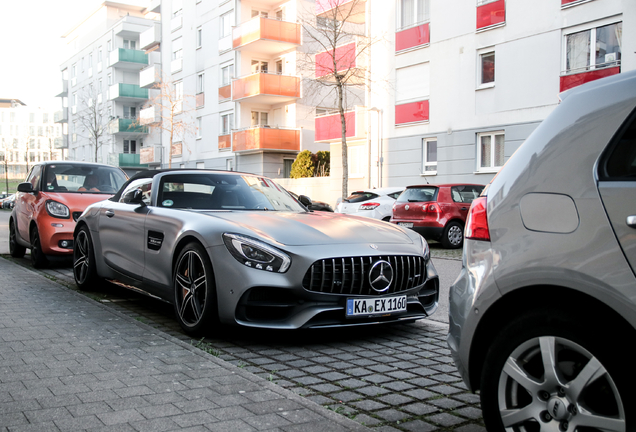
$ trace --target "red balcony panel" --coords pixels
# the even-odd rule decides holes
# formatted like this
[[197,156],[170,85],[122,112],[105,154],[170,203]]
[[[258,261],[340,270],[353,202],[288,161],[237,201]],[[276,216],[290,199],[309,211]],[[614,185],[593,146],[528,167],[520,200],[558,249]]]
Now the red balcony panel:
[[[315,120],[315,141],[323,141],[340,139],[342,135],[341,130],[341,125],[340,114],[335,114],[331,115],[318,117]],[[346,132],[345,134],[347,138],[354,137],[356,136],[356,111],[352,111],[344,113],[345,118]]]
[[582,1],[580,0],[561,0],[561,4],[564,5],[566,5],[572,3]]
[[195,95],[196,102],[196,106],[197,108],[205,106],[204,105],[204,100],[205,102],[204,93],[202,92]]
[[[315,73],[317,78],[331,75],[336,72],[345,71],[356,66],[356,43],[353,42],[348,44],[338,47],[333,51],[327,51],[316,54],[315,61]],[[335,72],[334,70],[334,58],[335,60]]]
[[560,91],[562,92],[585,83],[593,81],[602,78],[620,73],[620,66],[615,66],[617,67],[604,68],[576,74],[561,76],[560,79]]
[[218,149],[230,149],[231,147],[231,135],[229,134],[227,135],[219,135],[218,138]]
[[231,98],[231,85],[232,84],[221,87],[219,87],[218,91],[218,95],[219,101],[226,100]]
[[300,98],[300,81],[299,77],[274,74],[260,73],[256,73],[236,80],[232,81],[232,100],[236,100],[261,95],[267,95],[278,96],[288,98]]
[[282,129],[262,127],[256,127],[249,129],[233,132],[233,151],[238,152],[266,150],[275,151],[300,151],[300,130],[296,129]]
[[395,124],[398,125],[418,122],[429,121],[429,100],[423,100],[425,101],[413,102],[395,106]]
[[[291,46],[300,44],[300,24],[261,17],[256,17],[248,21],[233,29],[233,48],[235,49],[259,41],[272,41],[287,44]],[[277,50],[289,48],[286,44]]]
[[334,19],[356,23],[365,23],[365,18],[366,0],[316,0],[316,15],[321,17]]
[[476,27],[478,30],[499,24],[505,22],[505,0],[498,0],[496,1],[481,5],[477,7],[477,22]]
[[396,52],[404,50],[418,46],[425,45],[430,43],[430,29],[429,22],[421,25],[404,30],[396,33]]

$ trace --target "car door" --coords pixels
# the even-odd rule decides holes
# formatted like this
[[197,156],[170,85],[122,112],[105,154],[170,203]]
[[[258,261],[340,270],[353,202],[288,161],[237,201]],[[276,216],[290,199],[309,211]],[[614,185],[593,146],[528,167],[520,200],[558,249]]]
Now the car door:
[[613,230],[626,258],[630,263],[632,271],[636,271],[636,111],[634,111],[628,120],[619,131],[599,163],[599,177],[598,188],[604,207]]
[[125,199],[129,192],[139,188],[145,188],[149,190],[152,179],[141,179],[130,184],[122,194],[120,200],[116,202],[109,200],[104,202],[100,210],[98,231],[104,260],[110,267],[134,279],[141,280],[143,275],[145,246],[144,237],[145,223],[150,207],[146,205],[127,203]]
[[467,185],[459,185],[451,187],[451,198],[454,204],[456,213],[465,221],[471,204],[474,199],[478,197],[483,189],[483,186]]
[[21,238],[28,242],[30,241],[29,232],[29,227],[36,211],[36,207],[38,203],[38,198],[40,186],[40,180],[42,172],[42,165],[34,165],[26,181],[32,184],[34,193],[18,192],[16,196],[16,201],[15,205],[18,231]]

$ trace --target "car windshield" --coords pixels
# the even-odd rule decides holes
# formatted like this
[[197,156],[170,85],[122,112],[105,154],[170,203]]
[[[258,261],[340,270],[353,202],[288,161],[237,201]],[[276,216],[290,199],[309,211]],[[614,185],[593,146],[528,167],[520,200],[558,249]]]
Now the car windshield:
[[183,174],[167,175],[162,177],[158,195],[157,205],[162,207],[207,210],[244,210],[305,212],[306,210],[289,195],[286,190],[268,178],[243,174],[213,173],[204,173],[200,174]]
[[369,192],[363,192],[359,191],[357,192],[353,192],[350,196],[343,200],[346,202],[351,203],[357,203],[366,201],[377,198],[379,195]]
[[108,166],[65,163],[46,165],[45,172],[43,178],[42,190],[53,192],[91,193],[102,194],[114,194],[125,183],[127,179],[124,173],[119,168]]
[[435,201],[438,189],[437,187],[421,187],[417,188],[408,188],[403,191],[401,195],[397,198],[396,202],[420,202]]

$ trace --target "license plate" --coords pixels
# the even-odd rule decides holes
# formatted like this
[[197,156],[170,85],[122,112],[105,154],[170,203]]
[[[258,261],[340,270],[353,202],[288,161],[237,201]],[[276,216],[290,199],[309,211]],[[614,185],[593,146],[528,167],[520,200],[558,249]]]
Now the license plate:
[[405,294],[401,296],[379,298],[363,298],[355,299],[351,298],[347,299],[346,317],[375,315],[386,314],[390,314],[396,312],[406,311],[406,307],[407,303]]
[[413,223],[403,222],[398,222],[398,225],[404,227],[408,228],[412,228],[413,227]]

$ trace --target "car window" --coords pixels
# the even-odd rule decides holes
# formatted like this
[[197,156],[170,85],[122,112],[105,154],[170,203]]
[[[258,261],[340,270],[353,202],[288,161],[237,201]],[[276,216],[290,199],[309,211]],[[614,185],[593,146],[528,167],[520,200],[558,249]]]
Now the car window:
[[366,201],[377,198],[380,195],[370,192],[363,192],[357,191],[359,192],[354,192],[348,197],[344,200],[345,202],[352,203],[357,203]]
[[406,188],[395,201],[400,202],[419,202],[436,201],[437,199],[438,188],[436,187]]
[[119,202],[124,202],[124,200],[127,196],[127,194],[133,190],[141,189],[143,193],[142,201],[147,205],[151,205],[151,194],[152,178],[143,178],[130,182],[125,189],[121,194]]
[[604,179],[625,179],[636,180],[636,110],[617,136],[614,146],[605,163],[605,172],[600,176]]
[[388,196],[392,198],[393,199],[397,199],[398,197],[402,192],[403,191],[399,191],[397,192],[391,193],[386,196]]
[[32,169],[26,181],[32,184],[33,190],[40,190],[40,182],[42,171],[42,167],[41,165],[37,165],[32,168]]
[[451,196],[454,202],[465,203],[470,203],[480,195],[482,190],[483,190],[483,186],[465,185],[458,186],[451,187]]
[[127,180],[125,175],[119,168],[103,165],[92,165],[68,163],[63,163],[47,165],[46,170],[46,178],[45,187],[47,191],[54,192],[85,193],[87,192],[101,194],[114,194]]

